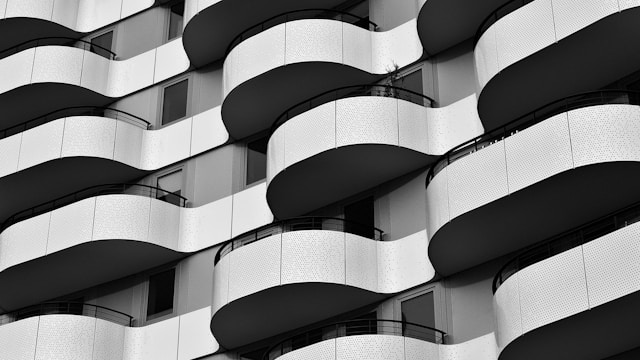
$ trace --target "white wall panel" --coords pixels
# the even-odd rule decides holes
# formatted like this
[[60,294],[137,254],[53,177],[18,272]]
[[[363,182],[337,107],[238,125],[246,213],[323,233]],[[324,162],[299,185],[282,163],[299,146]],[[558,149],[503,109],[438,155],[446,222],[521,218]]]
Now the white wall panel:
[[407,337],[405,337],[404,342],[405,360],[439,360],[439,345],[429,342]]
[[595,307],[640,290],[640,224],[636,224],[623,228],[583,245],[584,257],[590,308]]
[[150,7],[154,5],[154,0],[123,0],[122,3],[121,15],[119,16],[123,19]]
[[96,202],[96,197],[82,200],[57,209],[51,212],[51,217],[48,235],[47,254],[62,250],[73,246],[91,241],[92,237],[94,214]]
[[140,328],[125,328],[124,356],[123,360],[151,360],[164,359],[168,357],[174,358],[178,353],[179,317],[175,317],[170,319],[156,323]]
[[127,95],[132,92],[145,88],[153,84],[156,48],[136,56],[122,61],[111,61],[109,71],[109,80],[106,95],[113,97],[119,97]]
[[372,55],[372,33],[368,30],[346,23],[342,23],[342,48],[343,62],[362,70],[372,71]]
[[553,0],[553,9],[555,20],[555,24],[558,41],[603,18],[618,11],[619,9],[617,0],[583,0],[579,1],[571,0]]
[[136,168],[141,168],[141,151],[144,134],[144,130],[134,125],[122,122],[117,122],[116,127],[115,149],[114,154],[114,160],[118,161]]
[[84,56],[100,56],[81,49],[73,47],[57,46],[42,46],[35,48],[35,55],[31,83],[41,83],[52,82],[76,85],[80,85],[80,81],[82,72],[82,67]]
[[342,22],[334,20],[326,20],[322,19],[314,20],[309,19],[290,22],[285,23],[286,35],[285,63],[288,64],[311,61],[343,63],[342,50]]
[[336,339],[330,339],[332,340],[327,340],[304,347],[288,353],[278,357],[278,359],[285,360],[303,360],[307,359],[322,360],[332,360],[337,359],[336,354]]
[[40,317],[33,317],[17,322],[10,323],[0,326],[0,348],[3,358],[9,360],[32,360],[35,358],[39,318]]
[[568,113],[575,163],[576,167],[597,163],[617,161],[640,161],[640,147],[637,142],[640,137],[640,107],[631,105],[602,105],[573,110]]
[[190,62],[184,49],[182,43],[182,36],[157,48],[155,63],[154,83],[160,82],[185,71],[189,68]]
[[492,26],[483,33],[476,45],[474,52],[474,56],[476,69],[477,85],[477,91],[479,92],[488,83],[491,78],[497,74],[500,70],[498,63],[498,52],[497,43],[496,26]]
[[426,191],[427,217],[427,233],[430,240],[441,226],[450,221],[448,181],[448,168],[446,167],[437,174],[435,176],[428,185]]
[[22,139],[22,133],[19,133],[6,138],[0,140],[0,177],[3,177],[7,175],[17,171],[18,167],[19,157]]
[[266,199],[266,183],[262,183],[252,187],[233,196],[232,227],[232,236],[234,237],[245,232],[269,223],[273,222],[273,216],[268,206]]
[[0,60],[0,74],[2,74],[2,81],[0,81],[0,93],[3,93],[13,89],[30,83],[33,67],[36,48],[31,48]]
[[378,292],[385,293],[395,293],[429,281],[435,276],[435,272],[428,258],[428,243],[425,230],[416,233],[395,241],[377,242],[378,248]]
[[85,156],[98,157],[106,159],[113,159],[115,139],[116,122],[112,119],[108,118],[92,116],[76,116],[65,119],[63,140],[61,153],[61,157]]
[[385,74],[390,70],[394,70],[394,64],[396,64],[401,68],[414,62],[419,59],[423,53],[423,48],[417,32],[417,20],[415,18],[393,29],[383,32],[376,32],[371,34],[372,40],[372,73]]
[[336,146],[371,143],[394,145],[398,145],[398,100],[394,98],[378,97],[356,97],[336,101]]
[[346,285],[357,287],[374,292],[378,290],[378,270],[377,256],[378,242],[349,233],[345,233],[346,247]]
[[203,152],[226,143],[229,139],[229,135],[222,121],[221,110],[219,106],[193,116],[192,121],[191,143],[190,154],[192,156]]
[[589,308],[583,258],[582,248],[578,247],[542,261],[533,266],[529,266],[519,272],[520,299],[522,316],[522,329],[524,333],[539,327],[583,311]]
[[463,343],[450,345],[440,345],[439,360],[493,360],[498,359],[498,356],[494,334],[491,333]]
[[518,10],[510,13],[499,20],[492,27],[496,26],[496,38],[498,53],[499,69],[502,70],[508,66],[534,53],[555,42],[555,37],[552,0],[538,0],[530,3]]
[[428,123],[427,114],[428,108],[417,104],[402,100],[398,100],[398,116],[399,146],[411,149],[424,153],[429,153],[428,134]]
[[332,149],[336,146],[336,102],[332,101],[305,112],[291,119],[281,126],[285,134],[284,141],[285,147],[284,160],[284,166],[288,167],[302,160],[327,150]]
[[0,271],[10,267],[33,259],[45,255],[46,251],[48,233],[51,213],[45,213],[14,224],[3,231],[0,235]]
[[179,250],[179,241],[180,219],[181,207],[159,200],[151,198],[150,200],[151,206],[150,212],[149,229],[148,241],[155,244],[171,249]]
[[35,360],[42,360],[61,359],[70,360],[84,360],[92,358],[96,324],[96,319],[91,317],[68,315],[49,315],[45,316],[41,316],[38,329],[38,335]]
[[56,159],[60,157],[64,127],[64,118],[51,122],[45,124],[29,130],[23,133],[18,170],[20,170],[51,160]]
[[454,147],[480,135],[484,133],[484,128],[477,112],[477,102],[476,95],[473,94],[469,96],[445,107],[437,108],[427,108],[427,126],[428,142],[429,148],[428,153],[435,155],[442,155]]
[[345,284],[345,236],[343,232],[312,230],[283,233],[282,238],[282,284],[288,284],[302,282],[321,282]]
[[573,161],[567,114],[563,113],[555,116],[524,130],[505,139],[509,187],[510,193],[514,192],[559,173],[573,168]]
[[78,14],[77,29],[81,32],[89,32],[95,28],[97,23],[98,24],[104,25],[118,21],[120,17],[123,0],[83,0],[79,3]]
[[211,308],[207,307],[179,316],[179,323],[178,360],[187,360],[199,358],[217,351],[219,347],[212,334],[210,329],[211,313]]
[[50,20],[53,8],[54,0],[8,0],[7,2],[5,16],[6,18],[13,17],[27,17]]
[[497,342],[500,349],[502,349],[512,341],[522,334],[522,327],[519,280],[519,273],[515,273],[498,288],[494,295],[494,312],[496,317],[497,331]]
[[266,178],[267,184],[280,172],[285,169],[285,150],[286,152],[285,136],[287,125],[285,124],[277,129],[270,137],[268,141],[267,152],[267,165]]
[[76,27],[79,5],[80,0],[54,0],[53,9],[51,17],[51,20],[68,28],[73,29]]
[[191,129],[192,119],[186,119],[158,130],[145,132],[142,140],[141,161],[140,168],[148,170],[157,169],[189,157],[190,153],[190,144],[192,128]]
[[226,255],[230,260],[229,289],[229,302],[245,296],[268,288],[275,287],[281,284],[281,239],[282,235],[278,234],[241,247]]
[[404,338],[399,336],[387,335],[360,335],[356,336],[349,336],[336,339],[336,358],[343,360],[358,360],[362,359],[373,360],[404,360]]
[[93,349],[93,355],[92,360],[121,360],[123,357],[123,352],[125,332],[125,327],[102,319],[96,319],[95,333],[95,337]]
[[211,310],[213,314],[229,302],[229,286],[231,257],[230,255],[222,257],[219,262],[215,265],[213,273],[213,285],[212,306]]
[[196,208],[182,208],[180,214],[180,247],[179,251],[184,252],[190,252],[199,250],[227,240],[231,238],[232,210],[232,197],[230,196],[201,206]]
[[640,0],[618,0],[620,12],[621,11],[625,10],[638,6],[640,6]]
[[96,207],[94,223],[93,240],[128,239],[142,241],[147,241],[149,229],[150,207],[151,198],[144,196],[118,195],[107,195],[96,198]]
[[84,56],[82,66],[82,71],[80,85],[95,92],[102,94],[108,94],[109,74],[109,69],[111,65],[111,61],[103,56]]
[[462,158],[448,166],[448,184],[450,213],[451,219],[486,204],[508,194],[507,175],[504,143],[500,142],[486,147],[478,151],[472,156]]

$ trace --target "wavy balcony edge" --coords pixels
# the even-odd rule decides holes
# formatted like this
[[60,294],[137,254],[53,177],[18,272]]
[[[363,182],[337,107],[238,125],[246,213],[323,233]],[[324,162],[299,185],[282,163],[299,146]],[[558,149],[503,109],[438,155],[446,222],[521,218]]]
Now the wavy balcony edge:
[[[429,164],[437,155],[441,154],[455,144],[481,134],[483,130],[475,109],[476,104],[474,94],[444,108],[429,108],[430,99],[406,90],[377,85],[365,87],[349,87],[321,95],[297,106],[281,115],[272,127],[273,131],[268,143],[267,154],[267,199],[274,214],[282,218],[296,216],[355,194],[355,189],[369,188]],[[313,186],[313,193],[307,190]]]
[[[374,82],[395,65],[402,67],[419,60],[422,54],[422,49],[416,32],[414,19],[394,29],[384,32],[372,32],[351,24],[333,20],[299,20],[277,25],[245,40],[236,46],[224,60],[223,88],[224,98],[222,106],[223,119],[231,137],[242,138],[259,131],[268,129],[274,119],[289,107],[326,91],[346,86]],[[264,60],[259,62],[253,60],[258,57]],[[246,106],[247,102],[254,106]]]
[[[426,255],[427,245],[426,234],[422,231],[395,241],[377,241],[353,234],[329,230],[295,230],[294,226],[291,231],[269,236],[241,247],[223,256],[214,268],[214,294],[212,310],[211,330],[221,346],[230,349],[291,330],[381,300],[385,294],[393,294],[431,280],[435,274]],[[268,312],[263,312],[255,303],[268,304],[274,301],[281,305]],[[343,300],[339,303],[329,301],[337,297]],[[308,308],[318,309],[310,314]],[[253,323],[264,326],[248,326]]]
[[[478,111],[486,127],[493,128],[544,104],[571,94],[605,87],[637,70],[640,53],[625,40],[640,36],[640,27],[636,20],[640,9],[637,4],[626,1],[614,1],[585,3],[565,0],[541,0],[530,2],[494,22],[480,37],[474,51],[477,77],[478,101]],[[546,83],[546,91],[535,91],[535,87],[527,86],[532,83]],[[625,33],[625,39],[615,36],[621,33]]]
[[[522,248],[630,204],[640,196],[632,185],[639,158],[634,154],[639,146],[629,135],[634,133],[640,119],[640,110],[632,93],[624,92],[622,97],[605,97],[605,106],[586,101],[582,105],[556,108],[533,122],[526,122],[526,129],[500,129],[479,141],[472,141],[462,146],[463,152],[457,155],[455,151],[447,156],[455,160],[436,175],[427,185],[428,233],[430,238],[429,253],[437,270],[444,275],[465,269]],[[625,173],[624,179],[620,181],[607,192],[590,192],[589,187],[615,183],[621,171]],[[532,227],[527,215],[534,211],[539,221],[549,223],[545,228]],[[496,216],[508,217],[498,231],[486,221]],[[585,203],[587,192],[600,206],[594,209]],[[508,241],[517,235],[519,242]],[[562,213],[563,223],[557,220]]]

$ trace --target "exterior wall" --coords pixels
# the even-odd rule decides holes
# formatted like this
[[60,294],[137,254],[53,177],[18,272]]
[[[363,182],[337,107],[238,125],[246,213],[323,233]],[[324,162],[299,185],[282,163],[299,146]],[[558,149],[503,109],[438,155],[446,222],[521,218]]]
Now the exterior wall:
[[119,22],[115,26],[114,46],[113,50],[117,55],[119,59],[127,59],[160,46],[166,42],[167,10],[165,7],[155,7]]
[[471,95],[475,94],[475,73],[474,58],[471,39],[439,54],[432,60],[437,71],[437,77],[436,81],[438,105],[442,107],[447,106]]
[[370,0],[370,20],[378,25],[383,30],[391,29],[417,17],[420,7],[421,7],[420,0]]
[[424,186],[424,177],[427,171],[421,170],[379,187],[376,191],[376,207],[378,215],[378,219],[377,227],[385,230],[386,240],[396,240],[426,228],[426,208],[424,205],[424,197],[415,195],[422,193]]

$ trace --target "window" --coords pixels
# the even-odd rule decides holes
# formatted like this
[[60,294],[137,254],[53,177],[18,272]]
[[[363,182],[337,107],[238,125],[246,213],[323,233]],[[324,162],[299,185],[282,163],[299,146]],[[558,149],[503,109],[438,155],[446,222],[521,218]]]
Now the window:
[[149,277],[147,310],[147,320],[155,318],[172,313],[174,300],[175,274],[175,268],[174,268],[155,274]]
[[178,170],[162,176],[157,178],[157,187],[166,191],[158,191],[156,198],[163,201],[176,205],[180,205],[181,200],[180,196],[182,191],[182,185],[183,181],[182,176],[182,170]]
[[90,40],[91,46],[90,51],[106,58],[110,58],[111,54],[110,52],[112,48],[113,35],[113,31],[110,31],[95,37]]
[[374,197],[369,197],[349,205],[345,206],[344,210],[345,220],[346,220],[345,227],[346,232],[369,238],[374,238]]
[[167,40],[171,40],[182,35],[183,25],[184,1],[182,1],[170,6],[169,17],[168,35]]
[[402,77],[400,81],[399,87],[421,94],[423,94],[423,87],[422,70],[420,69]]
[[[433,291],[425,293],[401,302],[401,311],[402,321],[432,328],[436,328],[435,319],[435,310],[434,295]],[[439,335],[435,332],[424,333],[424,329],[409,324],[403,324],[403,335],[414,336],[418,335],[422,338],[426,336],[432,341],[437,341]]]
[[246,178],[246,186],[266,178],[266,155],[267,151],[268,137],[265,137],[252,141],[247,144]]
[[187,114],[188,83],[188,78],[179,82],[164,88],[163,98],[162,119],[162,125],[164,125],[179,119],[184,118]]

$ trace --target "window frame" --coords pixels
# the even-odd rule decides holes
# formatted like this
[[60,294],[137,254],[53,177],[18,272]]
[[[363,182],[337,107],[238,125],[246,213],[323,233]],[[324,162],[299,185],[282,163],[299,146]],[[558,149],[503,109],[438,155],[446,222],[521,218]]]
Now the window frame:
[[[185,0],[176,0],[169,2],[165,5],[167,10],[166,13],[166,17],[163,38],[163,43],[165,44],[180,38],[182,37],[185,24],[186,2]],[[183,17],[182,28],[180,31],[180,34],[170,39],[169,39],[171,23],[171,9],[174,5],[178,4],[182,2],[184,7],[182,17]]]
[[265,177],[261,179],[248,183],[249,148],[249,144],[265,138],[267,139],[267,150],[268,148],[268,143],[270,139],[270,134],[266,132],[263,132],[247,138],[243,140],[243,159],[244,157],[243,166],[243,189],[247,189],[254,186],[266,181],[267,175],[266,152],[265,155]]
[[[181,172],[180,188],[181,192],[179,196],[186,197],[186,187],[187,183],[186,178],[186,169],[185,164],[178,164],[178,165],[167,168],[154,174],[152,181],[153,187],[160,188],[158,183],[160,178],[170,175],[177,172]],[[155,199],[158,199],[157,193]]]
[[[84,39],[90,44],[92,44],[92,40],[99,37],[104,35],[112,31],[112,37],[111,46],[109,50],[113,53],[116,53],[115,49],[117,44],[117,26],[111,26],[106,28],[105,28],[90,34]],[[99,56],[103,57],[104,56],[94,53]],[[114,59],[115,60],[117,59],[117,55]],[[89,51],[93,53],[90,48]]]
[[442,286],[438,283],[433,283],[402,294],[398,296],[394,299],[393,307],[394,319],[402,322],[402,302],[413,299],[431,292],[433,293],[434,305],[434,314],[435,328],[447,332],[446,326],[446,322],[442,315],[443,307],[443,302],[441,298],[442,294]]
[[[186,75],[178,77],[164,83],[160,86],[158,107],[157,124],[156,129],[171,125],[191,117],[192,108],[191,99],[193,98],[192,94],[193,88],[193,76],[190,74],[186,74]],[[164,105],[165,95],[166,89],[181,82],[187,80],[187,94],[185,114],[183,117],[179,118],[163,124]]]
[[[150,272],[146,275],[144,291],[144,297],[142,298],[141,317],[144,321],[143,325],[151,324],[160,321],[173,317],[177,314],[177,304],[179,288],[180,267],[177,263],[173,265],[154,270]],[[170,270],[174,269],[174,283],[172,305],[171,310],[166,310],[149,316],[148,313],[150,282],[151,277]]]

